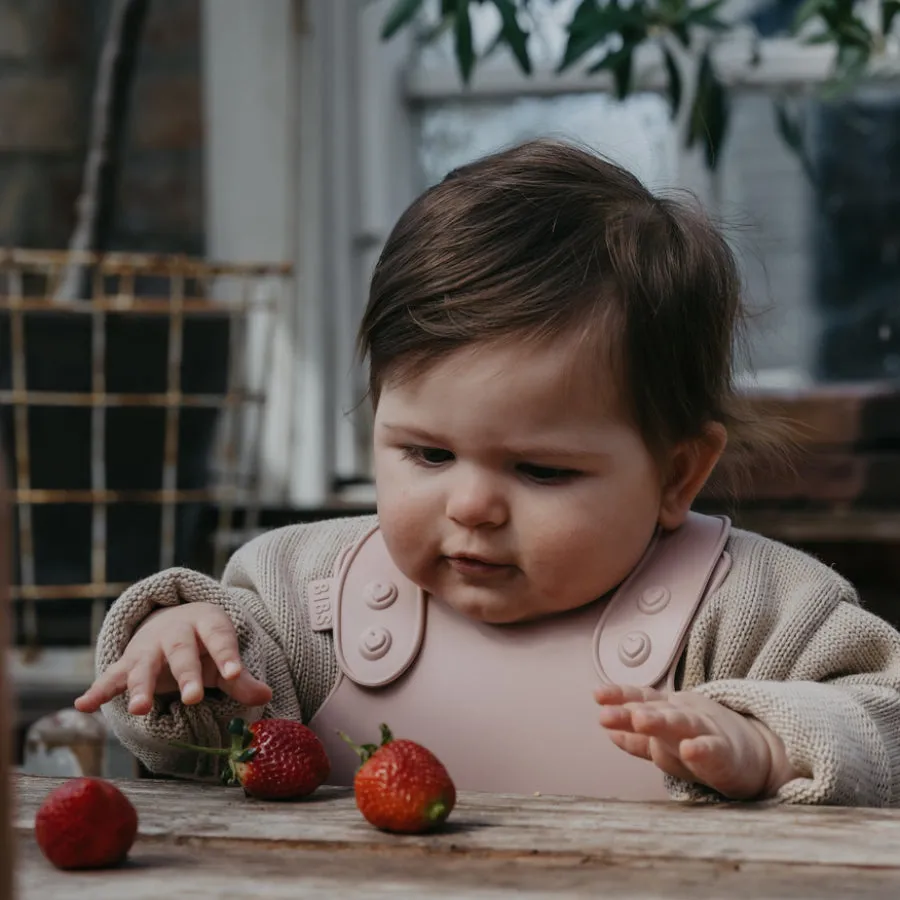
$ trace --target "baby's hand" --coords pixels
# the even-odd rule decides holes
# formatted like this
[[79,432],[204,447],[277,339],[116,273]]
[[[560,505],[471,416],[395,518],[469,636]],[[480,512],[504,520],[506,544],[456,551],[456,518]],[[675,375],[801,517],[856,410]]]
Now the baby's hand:
[[632,755],[652,761],[664,772],[681,779],[704,784],[731,799],[744,800],[771,798],[783,784],[799,776],[788,760],[783,742],[759,721],[739,714],[700,694],[610,685],[595,690],[595,700],[601,705],[600,722],[616,745]]
[[179,693],[184,704],[196,704],[204,699],[204,688],[218,688],[245,706],[260,706],[272,699],[271,689],[248,673],[241,664],[236,632],[226,613],[214,604],[191,603],[154,611],[138,628],[119,660],[108,668],[74,704],[78,710],[89,713],[98,710],[102,704],[127,691],[129,695],[128,711],[134,715],[144,715],[150,711],[154,694]]

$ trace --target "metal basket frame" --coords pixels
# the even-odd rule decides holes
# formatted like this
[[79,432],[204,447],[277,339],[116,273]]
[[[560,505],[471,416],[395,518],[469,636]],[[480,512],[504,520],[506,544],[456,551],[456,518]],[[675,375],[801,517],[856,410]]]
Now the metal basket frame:
[[[10,320],[11,390],[0,390],[0,405],[12,406],[15,435],[14,464],[7,495],[18,524],[18,583],[11,584],[11,599],[21,601],[22,628],[27,646],[37,641],[37,605],[41,599],[87,600],[92,603],[91,632],[95,641],[109,600],[129,585],[110,582],[107,573],[107,511],[113,503],[136,502],[161,505],[161,569],[171,566],[174,560],[176,509],[179,503],[205,501],[218,506],[214,572],[221,573],[229,544],[217,536],[231,531],[236,506],[246,510],[243,530],[251,534],[258,526],[265,386],[250,387],[247,359],[248,328],[253,317],[263,317],[264,360],[271,358],[279,310],[286,300],[292,268],[289,264],[212,263],[184,256],[123,253],[96,254],[0,248],[0,308]],[[89,490],[44,490],[32,488],[28,430],[30,409],[37,406],[79,406],[91,409],[91,481]],[[27,385],[25,314],[45,312],[91,318],[91,392],[35,391]],[[165,408],[164,459],[161,490],[109,490],[105,482],[105,441],[107,409],[125,406],[149,406]],[[166,392],[116,394],[106,391],[106,316],[128,314],[169,316]],[[85,584],[37,585],[32,510],[35,505],[52,503],[91,504],[91,581]],[[184,324],[188,316],[228,316],[229,328],[227,388],[224,394],[188,394],[180,389]],[[178,489],[177,469],[180,411],[189,407],[209,407],[222,409],[216,485],[202,490]],[[59,299],[57,295],[62,279],[78,266],[90,290],[87,299]],[[165,279],[169,288],[165,296],[140,296],[134,285],[142,275]],[[217,299],[217,282],[224,278],[239,286],[235,299]],[[245,435],[246,418],[255,409],[255,431]],[[26,278],[43,284],[43,290],[26,289]]]

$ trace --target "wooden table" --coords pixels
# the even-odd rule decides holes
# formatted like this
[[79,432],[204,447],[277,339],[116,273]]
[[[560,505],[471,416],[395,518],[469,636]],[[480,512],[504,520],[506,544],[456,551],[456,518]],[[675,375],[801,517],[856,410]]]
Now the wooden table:
[[790,808],[755,805],[699,806],[602,802],[571,798],[462,794],[445,831],[429,836],[398,836],[379,833],[361,818],[348,789],[322,788],[312,799],[297,803],[266,803],[248,800],[237,788],[138,780],[119,783],[138,808],[141,833],[124,868],[99,872],[65,873],[54,870],[38,852],[32,832],[35,813],[45,793],[60,780],[19,775],[17,821],[20,899],[139,900],[167,895],[179,898],[347,898],[509,898],[614,897],[618,899],[789,898],[900,898],[900,811],[829,808]]

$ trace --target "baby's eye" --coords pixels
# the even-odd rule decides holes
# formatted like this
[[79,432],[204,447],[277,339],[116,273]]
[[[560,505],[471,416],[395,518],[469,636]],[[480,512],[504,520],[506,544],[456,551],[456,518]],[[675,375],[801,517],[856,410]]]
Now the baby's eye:
[[441,448],[427,447],[408,446],[403,448],[403,455],[405,459],[409,459],[422,465],[431,466],[437,466],[453,460],[454,456],[452,452]]
[[571,480],[579,474],[577,470],[563,468],[542,466],[531,464],[522,464],[518,467],[520,472],[530,479],[537,482],[544,483],[558,483]]

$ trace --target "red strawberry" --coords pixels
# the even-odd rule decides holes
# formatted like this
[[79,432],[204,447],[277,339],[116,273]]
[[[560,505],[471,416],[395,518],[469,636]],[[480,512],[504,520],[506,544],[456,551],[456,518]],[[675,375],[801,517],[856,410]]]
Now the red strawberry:
[[434,754],[419,744],[405,739],[395,740],[387,725],[381,724],[382,742],[380,746],[370,745],[357,746],[345,735],[341,735],[357,752],[363,761],[355,776],[354,785],[357,806],[365,818],[376,827],[387,831],[405,833],[420,833],[437,827],[445,821],[454,807],[456,799],[455,786],[446,769]]
[[47,795],[36,815],[35,832],[37,843],[48,860],[60,869],[83,869],[112,867],[122,862],[133,844],[138,828],[137,812],[132,804],[116,786],[100,778],[81,777],[68,780]]
[[229,723],[228,730],[232,737],[231,749],[208,748],[179,743],[175,746],[227,757],[228,765],[221,778],[228,784],[241,784],[246,795],[265,800],[279,800],[296,799],[311,795],[330,775],[330,763],[323,744],[313,731],[299,722],[287,719],[262,719],[248,726],[238,717]]

